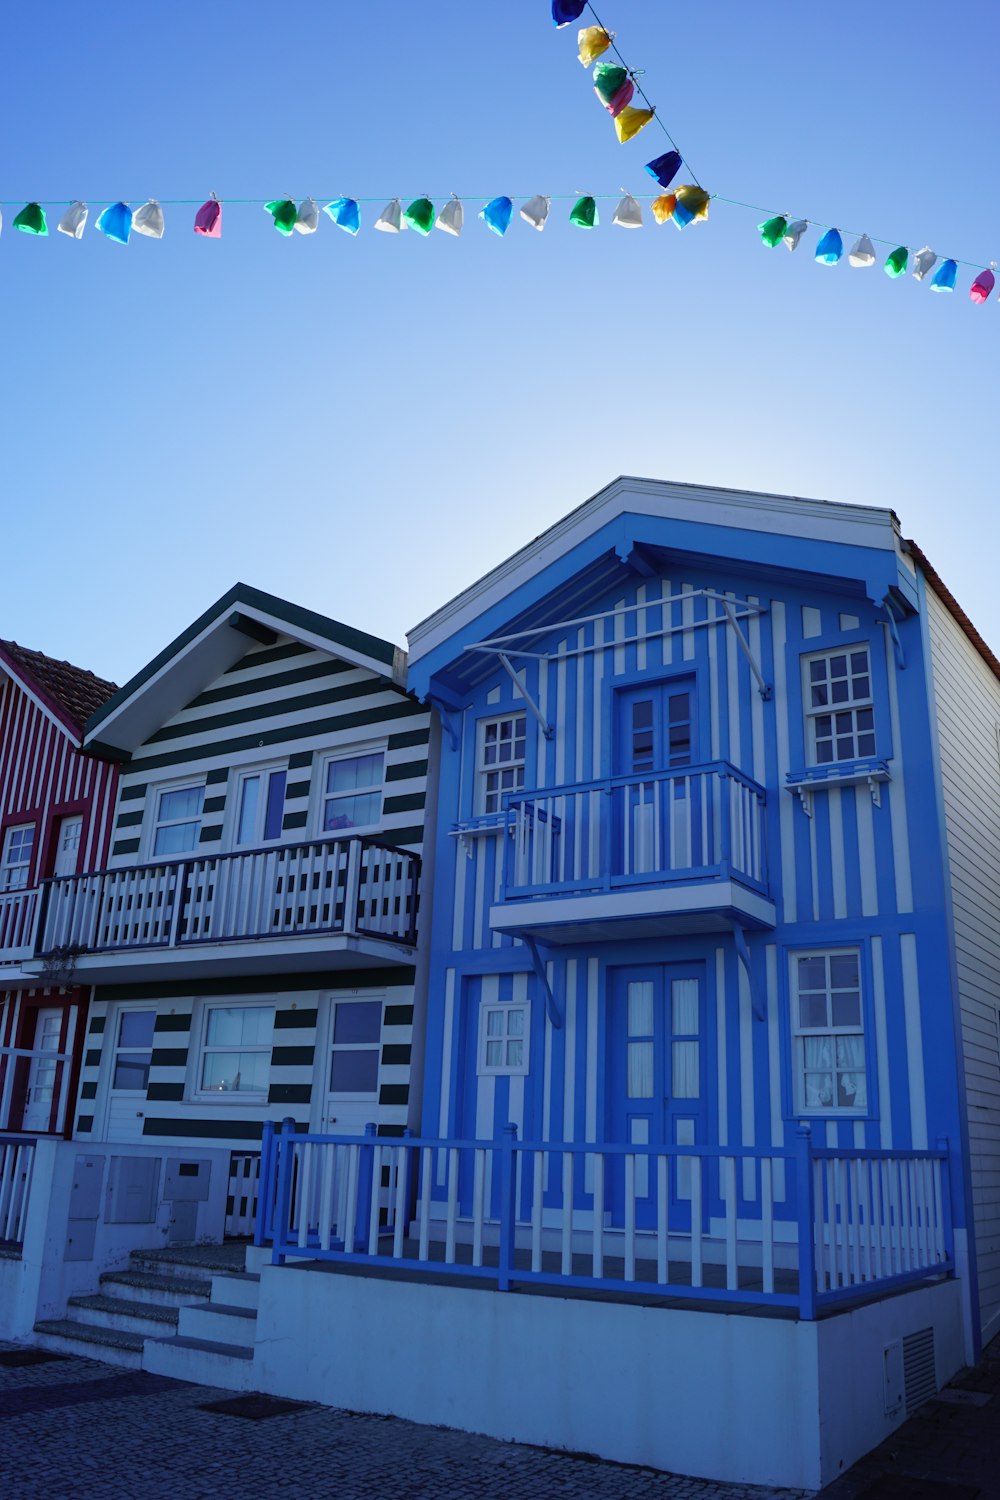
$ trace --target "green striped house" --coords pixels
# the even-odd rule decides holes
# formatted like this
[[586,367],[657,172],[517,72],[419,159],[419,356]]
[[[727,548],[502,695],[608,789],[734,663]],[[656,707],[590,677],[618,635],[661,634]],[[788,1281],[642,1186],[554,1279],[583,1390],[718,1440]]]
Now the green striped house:
[[414,1009],[416,976],[422,964],[417,919],[427,789],[431,715],[405,691],[405,654],[391,644],[238,583],[108,702],[87,726],[86,747],[122,765],[109,867],[53,884],[44,918],[44,947],[73,967],[78,982],[94,986],[74,1131],[79,1140],[219,1145],[247,1155],[258,1149],[264,1121],[293,1118],[299,1127],[360,1134],[371,1121],[387,1135],[416,1123],[420,1105],[410,1081],[414,1041],[423,1019]]

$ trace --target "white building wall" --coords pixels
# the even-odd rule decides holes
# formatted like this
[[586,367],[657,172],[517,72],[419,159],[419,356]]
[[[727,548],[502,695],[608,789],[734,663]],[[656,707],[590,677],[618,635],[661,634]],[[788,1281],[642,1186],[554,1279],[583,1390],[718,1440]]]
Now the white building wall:
[[952,897],[968,1110],[974,1218],[983,1340],[1000,1331],[1000,979],[1000,683],[936,594],[928,590],[928,615]]

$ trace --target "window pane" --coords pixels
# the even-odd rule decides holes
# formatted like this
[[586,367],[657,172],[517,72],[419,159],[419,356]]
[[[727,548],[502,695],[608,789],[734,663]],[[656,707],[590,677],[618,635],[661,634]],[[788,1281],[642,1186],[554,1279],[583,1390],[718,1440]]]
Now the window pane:
[[287,774],[284,770],[271,772],[268,781],[268,788],[263,835],[266,842],[279,838],[282,831],[282,825]]
[[382,1001],[338,1003],[335,1008],[333,1041],[335,1045],[375,1042],[380,1041],[382,1017]]
[[861,1016],[860,995],[856,992],[835,992],[831,997],[832,1015],[831,1019],[833,1027],[861,1026]]
[[113,1084],[115,1090],[146,1090],[151,1060],[150,1054],[140,1054],[130,1055],[126,1054],[116,1059]]
[[653,1032],[653,982],[631,982],[628,986],[628,1035],[633,1036],[650,1036]]
[[238,841],[241,845],[257,842],[257,817],[260,794],[260,775],[247,776],[243,782],[239,816]]
[[837,953],[830,956],[830,975],[832,987],[836,989],[847,988],[859,988],[859,956],[855,953]]
[[827,1010],[827,999],[825,995],[805,994],[799,996],[799,1004],[800,1028],[805,1029],[823,1028],[829,1025]]
[[504,1045],[502,1041],[488,1041],[486,1048],[486,1065],[489,1067],[498,1067],[502,1066]]
[[358,789],[382,785],[383,754],[377,753],[341,760],[336,760],[329,763],[327,771],[327,791],[331,793],[336,792],[349,792]]
[[699,1043],[695,1041],[682,1041],[673,1043],[672,1050],[672,1090],[674,1098],[697,1098],[700,1094],[699,1071]]
[[190,852],[196,848],[199,838],[200,822],[192,822],[167,825],[158,829],[155,836],[153,854],[159,856],[168,856]]
[[268,1053],[241,1053],[213,1052],[206,1055],[203,1064],[201,1088],[221,1092],[242,1092],[265,1093],[267,1088],[270,1058]]
[[376,824],[379,820],[381,811],[381,792],[352,796],[338,797],[325,802],[324,831],[332,831]]
[[798,958],[798,984],[799,990],[826,990],[826,959],[820,955],[815,957]]
[[523,1039],[516,1038],[507,1042],[506,1053],[506,1065],[511,1068],[519,1068],[523,1066]]
[[210,1045],[232,1045],[269,1046],[272,1040],[274,1008],[265,1006],[240,1008],[230,1007],[213,1007],[209,1013],[207,1039]]
[[867,1108],[867,1096],[866,1077],[863,1071],[842,1074],[838,1076],[838,1086],[839,1102],[841,1107],[862,1109]]
[[524,1033],[524,1010],[519,1006],[510,1008],[507,1014],[507,1034],[512,1037],[522,1037]]
[[148,1048],[152,1046],[156,1015],[155,1011],[126,1011],[120,1016],[119,1031],[119,1047],[129,1047]]
[[347,1093],[376,1095],[378,1086],[379,1054],[378,1049],[360,1049],[356,1050],[335,1050],[332,1054],[330,1088],[332,1093]]
[[486,1019],[487,1035],[493,1037],[503,1035],[504,1028],[503,1013],[496,1009],[492,1009],[487,1012]]
[[698,1002],[698,979],[673,980],[672,987],[673,1017],[673,1031],[682,1035],[696,1035],[699,1029]]
[[627,1097],[632,1098],[651,1098],[653,1094],[653,1042],[629,1042],[627,1049]]
[[192,787],[161,792],[159,801],[158,822],[170,820],[200,816],[202,810],[203,786]]
[[831,1108],[833,1103],[833,1079],[831,1074],[806,1074],[805,1081],[805,1100],[807,1108]]

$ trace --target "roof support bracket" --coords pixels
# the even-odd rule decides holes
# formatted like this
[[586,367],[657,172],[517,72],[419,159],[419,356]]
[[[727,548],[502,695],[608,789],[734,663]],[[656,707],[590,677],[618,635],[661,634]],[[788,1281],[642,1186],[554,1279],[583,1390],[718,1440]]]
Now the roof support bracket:
[[542,988],[545,999],[546,1009],[550,1022],[554,1028],[561,1029],[563,1018],[555,999],[544,964],[535,939],[525,933],[523,940],[527,948],[535,974]]
[[545,719],[538,705],[527,691],[505,652],[498,650],[497,655],[503,667],[528,707],[538,722],[546,739],[551,739],[553,735],[553,728]]
[[767,701],[771,696],[771,688],[764,678],[762,672],[740,627],[730,601],[724,598],[721,602],[729,623],[735,634],[739,645],[748,663],[750,669],[756,681],[761,698]]
[[766,1020],[766,1004],[755,975],[744,929],[740,923],[734,919],[730,919],[737,955],[747,977],[753,1014],[760,1021]]
[[905,670],[905,658],[892,601],[888,592],[881,601],[881,605],[885,612],[888,627],[893,643],[896,662],[900,670]]

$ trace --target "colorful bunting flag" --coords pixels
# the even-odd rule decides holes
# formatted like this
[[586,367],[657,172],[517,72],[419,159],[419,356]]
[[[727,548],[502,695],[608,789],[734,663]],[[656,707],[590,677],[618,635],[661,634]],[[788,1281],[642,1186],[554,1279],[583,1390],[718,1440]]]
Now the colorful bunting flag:
[[163,237],[165,225],[163,211],[159,201],[151,199],[134,211],[132,218],[132,227],[135,232],[148,237],[159,239]]
[[275,229],[284,236],[291,236],[296,221],[297,211],[295,203],[290,199],[272,200],[265,205],[265,210],[272,215]]
[[577,21],[586,8],[587,0],[552,0],[552,17],[557,29]]
[[931,250],[928,245],[914,253],[912,274],[917,281],[922,281],[934,266],[938,258],[935,252]]
[[70,206],[57,225],[58,232],[78,240],[82,238],[87,221],[89,212],[87,204],[76,199]]
[[783,237],[783,242],[791,253],[796,250],[809,225],[807,220],[799,220],[788,224]]
[[891,278],[897,278],[905,273],[907,266],[909,253],[907,247],[902,245],[891,251],[884,264],[885,274]]
[[651,205],[652,212],[657,223],[662,224],[673,217],[677,203],[677,194],[665,194],[656,198]]
[[452,199],[444,205],[435,222],[435,227],[457,238],[461,233],[464,223],[464,208],[462,202],[453,194]]
[[294,229],[301,234],[311,234],[317,231],[319,224],[319,208],[315,199],[308,197],[299,204],[294,223]]
[[941,264],[934,276],[931,283],[931,289],[936,292],[949,293],[954,291],[957,278],[957,262],[953,259],[946,259]]
[[758,225],[758,231],[765,246],[773,249],[782,241],[787,231],[788,221],[784,216],[776,216]]
[[13,226],[23,232],[39,236],[48,236],[48,230],[45,212],[41,205],[36,202],[30,202],[16,215],[13,221]]
[[353,236],[357,235],[361,226],[360,213],[358,203],[353,198],[341,197],[332,201],[325,206],[324,211],[336,225]]
[[970,288],[970,297],[973,302],[978,305],[984,304],[992,293],[996,284],[995,267],[985,269],[977,275]]
[[501,238],[506,232],[511,220],[513,209],[512,199],[505,196],[498,196],[487,203],[480,212],[480,216],[491,230]]
[[598,25],[582,28],[578,33],[578,50],[579,60],[584,67],[590,67],[611,45],[613,36],[602,27]]
[[403,216],[405,223],[422,235],[427,237],[433,227],[435,219],[435,211],[433,203],[426,197],[420,197],[412,202],[406,210]]
[[828,265],[836,265],[841,259],[844,252],[843,241],[837,229],[831,228],[823,235],[818,243],[815,253],[815,258],[818,263]]
[[391,233],[398,233],[407,226],[403,219],[401,202],[399,198],[394,198],[388,203],[375,223],[374,228],[379,231]]
[[221,238],[222,232],[222,206],[214,192],[212,197],[199,208],[196,214],[193,228],[195,233],[204,237]]
[[678,229],[682,229],[694,221],[707,220],[709,212],[710,195],[698,185],[681,185],[676,191],[676,203],[673,215],[673,220]]
[[104,209],[97,219],[95,227],[111,240],[126,245],[128,244],[132,227],[132,211],[125,202],[119,201]]
[[593,71],[595,93],[602,104],[612,116],[616,117],[630,103],[635,91],[634,81],[630,77],[626,68],[616,63],[597,63]]
[[630,228],[637,228],[642,227],[642,211],[639,202],[631,195],[625,194],[618,203],[613,218],[613,223],[621,227]]
[[872,242],[866,233],[857,239],[848,256],[849,265],[855,268],[866,268],[874,266],[877,257]]
[[657,157],[652,161],[646,164],[645,169],[663,189],[668,188],[679,171],[682,161],[680,154],[674,149]]
[[532,227],[539,231],[543,231],[550,209],[551,201],[549,197],[542,195],[536,195],[529,199],[520,209],[520,217]]
[[651,121],[656,111],[651,108],[634,108],[626,105],[615,118],[615,127],[619,142],[624,143],[631,139]]
[[570,214],[570,222],[578,227],[589,228],[598,227],[599,219],[595,198],[586,194],[577,200]]

